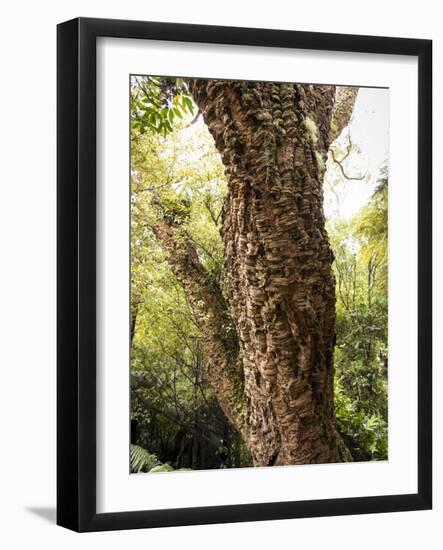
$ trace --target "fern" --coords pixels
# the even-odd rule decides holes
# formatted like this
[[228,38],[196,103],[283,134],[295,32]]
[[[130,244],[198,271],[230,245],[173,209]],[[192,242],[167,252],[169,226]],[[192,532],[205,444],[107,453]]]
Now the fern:
[[131,444],[130,451],[130,455],[131,473],[148,472],[154,468],[162,465],[155,455],[150,453],[142,447],[135,445]]

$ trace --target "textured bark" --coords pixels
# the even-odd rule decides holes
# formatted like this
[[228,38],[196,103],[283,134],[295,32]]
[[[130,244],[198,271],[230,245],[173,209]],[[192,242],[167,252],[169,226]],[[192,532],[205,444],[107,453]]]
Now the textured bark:
[[[350,454],[336,430],[333,397],[333,360],[335,313],[335,282],[332,270],[333,257],[325,227],[322,184],[329,145],[349,120],[355,98],[355,92],[347,94],[347,102],[333,86],[313,86],[271,83],[192,80],[187,83],[221,154],[228,182],[228,193],[224,207],[222,235],[224,244],[223,293],[210,287],[190,243],[178,245],[167,222],[161,222],[155,232],[169,252],[171,266],[187,292],[206,340],[208,363],[208,377],[227,416],[242,433],[255,465],[273,465],[336,462],[350,459]],[[220,328],[226,319],[225,309],[229,311],[235,325],[229,331],[229,343]]]
[[160,219],[153,227],[154,233],[168,255],[168,261],[174,274],[183,287],[196,322],[203,336],[205,356],[206,360],[204,366],[205,376],[215,391],[219,403],[227,418],[238,431],[245,437],[245,422],[244,383],[243,372],[239,359],[239,347],[237,334],[224,298],[218,284],[203,267],[200,262],[194,244],[181,233],[179,228],[174,227],[174,223],[165,219]]

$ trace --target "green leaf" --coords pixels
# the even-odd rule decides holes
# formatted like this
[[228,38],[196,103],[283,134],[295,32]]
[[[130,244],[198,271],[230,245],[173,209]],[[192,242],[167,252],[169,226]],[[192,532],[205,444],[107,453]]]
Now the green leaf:
[[160,464],[156,456],[150,453],[146,450],[139,446],[131,444],[130,449],[130,454],[131,472],[136,473],[147,472],[154,468]]

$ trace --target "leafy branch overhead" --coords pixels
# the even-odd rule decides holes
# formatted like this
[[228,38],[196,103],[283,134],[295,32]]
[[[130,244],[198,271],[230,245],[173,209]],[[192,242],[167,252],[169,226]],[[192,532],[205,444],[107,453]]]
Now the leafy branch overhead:
[[191,116],[196,112],[196,107],[186,84],[182,78],[163,78],[151,76],[135,76],[133,80],[131,92],[131,113],[132,129],[141,134],[150,131],[166,136],[173,131],[175,123]]

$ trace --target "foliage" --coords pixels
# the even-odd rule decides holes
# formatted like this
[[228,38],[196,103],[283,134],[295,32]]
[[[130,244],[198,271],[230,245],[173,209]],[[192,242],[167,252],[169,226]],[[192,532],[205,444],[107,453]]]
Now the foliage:
[[388,305],[387,300],[388,259],[387,250],[387,168],[383,167],[375,192],[367,204],[349,221],[337,221],[329,230],[335,255],[334,267],[337,281],[336,333],[335,366],[336,370],[335,393],[337,419],[340,430],[352,439],[356,448],[363,449],[371,459],[387,459],[387,373],[388,369],[387,338]]
[[354,459],[365,459],[386,460],[388,453],[387,441],[388,427],[386,419],[381,415],[374,412],[370,415],[366,415],[360,406],[358,400],[352,400],[349,395],[345,390],[342,381],[336,377],[334,386],[335,402],[335,408],[338,426],[341,433],[348,437],[347,442],[352,449],[354,455]]
[[132,129],[140,134],[150,131],[165,136],[172,132],[176,123],[184,119],[187,114],[193,115],[196,109],[194,102],[187,89],[185,82],[180,78],[161,78],[153,76],[136,76],[132,78],[131,101],[131,113]]
[[130,449],[130,454],[131,472],[136,473],[144,472],[148,472],[159,466],[160,466],[160,462],[155,455],[150,453],[146,450],[139,446],[131,444]]
[[[131,473],[145,473],[149,472],[153,473],[160,472],[166,472],[175,471],[173,467],[168,463],[161,463],[155,455],[150,453],[145,449],[137,445],[131,444],[130,449],[130,457]],[[189,470],[188,468],[181,468],[177,471],[182,471]]]

